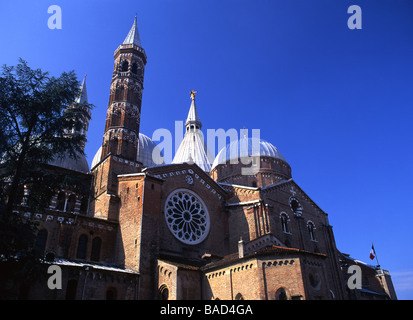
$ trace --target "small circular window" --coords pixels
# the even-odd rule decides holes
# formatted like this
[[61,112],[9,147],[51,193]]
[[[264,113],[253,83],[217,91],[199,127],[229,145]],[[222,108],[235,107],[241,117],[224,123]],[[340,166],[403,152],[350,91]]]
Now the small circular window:
[[300,216],[302,215],[302,211],[303,209],[301,205],[297,199],[293,197],[291,197],[289,203],[290,201],[290,207],[293,212],[296,216]]
[[169,229],[177,239],[184,243],[194,245],[203,241],[209,233],[210,223],[209,215],[205,205],[201,199],[191,191],[183,189],[180,189],[170,194],[167,199],[165,205],[165,218]]

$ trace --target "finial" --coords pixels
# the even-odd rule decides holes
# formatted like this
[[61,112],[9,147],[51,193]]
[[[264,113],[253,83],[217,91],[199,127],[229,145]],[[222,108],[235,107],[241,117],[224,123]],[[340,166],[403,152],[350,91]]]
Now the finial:
[[195,100],[195,96],[197,92],[197,91],[192,90],[191,92],[190,90],[191,99],[194,101]]

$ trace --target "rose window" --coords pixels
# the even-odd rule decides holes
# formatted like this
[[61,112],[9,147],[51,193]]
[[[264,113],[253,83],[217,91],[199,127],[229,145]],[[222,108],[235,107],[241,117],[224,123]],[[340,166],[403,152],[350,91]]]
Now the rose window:
[[203,241],[208,235],[210,224],[208,212],[202,200],[198,198],[195,194],[188,190],[178,190],[169,195],[166,201],[165,208],[165,219],[170,231],[172,232],[177,239],[186,244],[197,244]]

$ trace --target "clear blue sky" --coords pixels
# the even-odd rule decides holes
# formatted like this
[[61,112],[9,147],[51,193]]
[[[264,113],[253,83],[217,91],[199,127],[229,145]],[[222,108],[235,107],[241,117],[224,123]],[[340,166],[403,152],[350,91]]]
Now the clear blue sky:
[[[293,178],[302,188],[329,216],[335,235],[338,248],[356,258],[369,263],[368,255],[373,241],[381,266],[391,272],[399,299],[413,299],[413,258],[412,254],[413,198],[413,125],[413,1],[407,0],[281,0],[157,0],[109,1],[15,0],[0,2],[0,64],[16,65],[19,56],[28,61],[30,66],[37,67],[57,75],[64,71],[75,70],[81,80],[86,72],[89,102],[96,105],[90,125],[86,150],[90,163],[102,140],[112,72],[114,51],[124,40],[137,13],[141,40],[148,57],[144,83],[141,124],[141,132],[149,136],[158,128],[174,129],[174,120],[185,120],[190,105],[189,90],[198,90],[197,105],[204,128],[260,129],[262,138],[274,144],[291,165]],[[354,3],[362,8],[362,30],[349,30],[347,26],[347,8]],[[48,6],[61,5],[63,18],[61,31],[47,28]]]

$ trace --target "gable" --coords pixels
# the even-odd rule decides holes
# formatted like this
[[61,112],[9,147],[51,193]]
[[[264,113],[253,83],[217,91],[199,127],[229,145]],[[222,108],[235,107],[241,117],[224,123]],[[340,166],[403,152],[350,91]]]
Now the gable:
[[165,180],[174,179],[178,177],[182,179],[184,176],[185,182],[189,186],[194,186],[195,182],[198,186],[198,184],[207,191],[216,196],[218,200],[224,200],[227,196],[227,191],[218,184],[207,174],[195,164],[181,163],[183,164],[173,164],[149,168],[144,169],[143,172],[147,172],[157,178]]
[[276,190],[284,191],[290,194],[290,197],[298,198],[308,203],[318,212],[323,215],[327,215],[301,188],[293,179],[287,179],[289,180],[282,181],[273,185],[268,186],[261,189],[262,195],[270,196],[270,194]]

